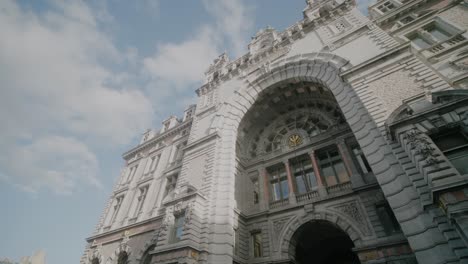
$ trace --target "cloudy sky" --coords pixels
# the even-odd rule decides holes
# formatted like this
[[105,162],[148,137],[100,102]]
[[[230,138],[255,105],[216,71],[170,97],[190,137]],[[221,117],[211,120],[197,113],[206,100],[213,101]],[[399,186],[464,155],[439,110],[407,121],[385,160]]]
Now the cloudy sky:
[[[171,114],[181,115],[183,108],[195,100],[195,91],[199,86],[205,70],[215,57],[226,50],[232,59],[244,53],[249,39],[259,29],[268,25],[281,30],[301,19],[305,1],[301,0],[109,0],[78,1],[44,0],[18,1],[0,0],[0,200],[1,224],[0,259],[6,257],[17,259],[38,249],[46,250],[48,264],[77,263],[84,249],[84,239],[91,234],[122,166],[121,153],[135,145],[144,130],[160,126],[160,121]],[[360,9],[364,10],[370,0],[358,0]]]

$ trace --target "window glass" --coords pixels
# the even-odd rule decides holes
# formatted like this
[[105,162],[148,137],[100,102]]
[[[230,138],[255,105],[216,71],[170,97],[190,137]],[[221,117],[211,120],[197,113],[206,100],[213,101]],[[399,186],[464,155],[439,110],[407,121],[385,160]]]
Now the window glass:
[[438,40],[441,41],[443,41],[449,38],[450,36],[450,34],[441,29],[434,25],[431,29],[428,30],[429,33]]
[[362,151],[359,146],[355,145],[353,146],[352,147],[352,153],[353,151],[355,161],[359,164],[358,169],[359,169],[361,173],[366,174],[372,171],[370,166]]
[[431,47],[431,43],[430,43],[424,39],[419,36],[415,36],[409,39],[418,47],[422,49],[425,49]]
[[287,198],[289,193],[287,178],[286,180],[282,180],[281,182],[282,196],[283,199]]
[[322,175],[326,181],[328,186],[336,185],[336,184],[349,181],[349,176],[344,164],[338,151],[336,145],[332,148],[327,150],[320,151],[318,155],[317,154],[318,158]]
[[272,199],[275,201],[285,199],[288,197],[289,191],[288,187],[287,176],[284,166],[285,165],[281,163],[281,164],[276,165],[268,169],[268,173],[270,178],[270,183],[272,191]]
[[261,232],[257,232],[252,234],[253,245],[253,249],[254,257],[262,257],[262,241]]
[[347,182],[349,179],[348,174],[345,167],[344,163],[341,161],[336,161],[338,162],[334,162],[334,167],[339,180],[339,182]]
[[394,215],[392,210],[389,206],[388,204],[380,204],[382,205],[377,205],[376,208],[377,214],[383,227],[386,234],[390,235],[394,233],[400,232],[401,229],[397,220]]
[[296,185],[297,189],[296,191],[300,194],[306,193],[307,191],[303,175],[298,175],[294,178],[296,178]]
[[444,132],[434,136],[432,136],[433,141],[444,154],[448,160],[452,163],[453,167],[457,169],[460,174],[468,174],[468,136],[461,130],[458,127],[457,129]]
[[185,222],[185,214],[181,214],[181,215],[176,216],[174,221],[173,236],[172,242],[176,242],[181,240],[183,233],[184,226]]

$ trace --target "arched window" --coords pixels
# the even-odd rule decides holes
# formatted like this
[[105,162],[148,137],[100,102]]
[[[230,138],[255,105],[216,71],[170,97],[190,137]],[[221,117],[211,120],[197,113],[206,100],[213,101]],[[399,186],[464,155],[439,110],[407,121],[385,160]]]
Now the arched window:
[[99,259],[96,257],[94,257],[91,262],[91,264],[100,264]]
[[118,260],[117,264],[127,264],[128,262],[128,255],[126,251],[123,251],[119,253]]
[[152,257],[150,253],[152,251],[155,249],[155,245],[153,245],[151,246],[147,249],[143,255],[143,256],[140,263],[143,264],[149,264],[151,263],[151,259]]

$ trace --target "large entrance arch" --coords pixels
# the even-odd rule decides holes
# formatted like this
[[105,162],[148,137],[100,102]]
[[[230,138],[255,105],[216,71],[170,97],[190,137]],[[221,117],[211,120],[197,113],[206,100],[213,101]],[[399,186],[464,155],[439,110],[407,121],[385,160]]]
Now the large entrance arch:
[[360,263],[359,259],[356,254],[352,251],[354,244],[350,237],[342,230],[337,225],[325,220],[313,220],[315,221],[310,221],[300,226],[291,238],[289,249],[290,258],[293,263],[300,264],[316,263],[317,264],[336,264],[340,263],[345,264],[356,264]]
[[[232,175],[238,175],[237,142],[239,128],[243,119],[258,99],[268,92],[275,84],[287,82],[309,82],[321,85],[331,92],[345,120],[358,142],[369,163],[380,186],[402,229],[417,257],[426,260],[426,263],[440,263],[444,262],[451,257],[443,254],[434,254],[428,259],[425,254],[437,246],[437,250],[450,251],[447,243],[440,244],[436,241],[424,239],[428,237],[441,237],[441,231],[428,225],[431,216],[420,211],[421,200],[413,185],[408,180],[408,176],[403,172],[403,168],[397,161],[391,147],[380,129],[354,89],[346,80],[342,78],[341,73],[351,67],[347,61],[333,54],[319,53],[310,53],[281,59],[264,67],[255,74],[244,77],[240,88],[229,93],[212,120],[208,134],[216,135],[219,139],[216,155],[218,161],[217,170],[224,172],[218,176],[213,184],[231,187],[220,189],[215,193],[217,199],[210,210],[219,212],[219,208],[226,208],[226,201],[232,201],[232,206],[235,207],[236,185],[236,178]],[[226,218],[218,218],[213,224],[227,227],[217,229],[216,234],[222,235],[232,232],[232,227],[228,227],[224,224],[234,219],[234,211],[226,211]],[[290,192],[283,192],[281,198],[288,196]],[[226,244],[226,251],[232,248],[232,244]],[[293,189],[291,185],[288,181],[288,189]],[[259,187],[262,188],[263,182],[259,182]],[[413,243],[420,240],[422,243]]]

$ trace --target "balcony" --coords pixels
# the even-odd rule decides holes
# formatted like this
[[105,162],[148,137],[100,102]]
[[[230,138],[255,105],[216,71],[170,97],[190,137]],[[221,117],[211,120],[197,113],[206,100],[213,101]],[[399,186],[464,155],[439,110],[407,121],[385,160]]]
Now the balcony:
[[270,202],[270,209],[274,209],[277,208],[282,207],[289,204],[289,200],[290,199],[286,198],[284,199],[273,201]]
[[318,200],[319,198],[319,192],[316,190],[308,192],[307,193],[301,194],[296,195],[296,199],[298,203],[304,202],[305,201],[309,201]]
[[352,185],[350,181],[348,181],[348,182],[336,184],[337,185],[328,186],[326,189],[328,194],[333,194],[352,189]]
[[446,40],[433,45],[431,47],[421,50],[420,53],[421,54],[429,60],[434,58],[457,47],[463,47],[467,42],[466,38],[461,34],[457,34]]

